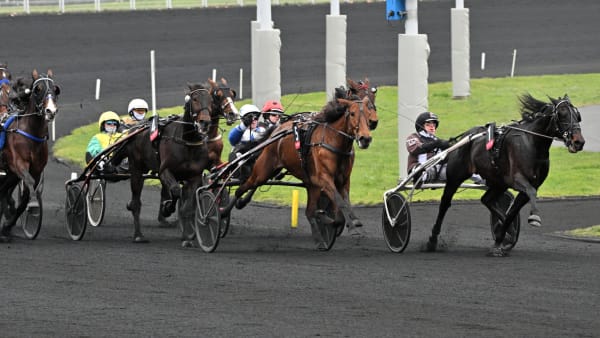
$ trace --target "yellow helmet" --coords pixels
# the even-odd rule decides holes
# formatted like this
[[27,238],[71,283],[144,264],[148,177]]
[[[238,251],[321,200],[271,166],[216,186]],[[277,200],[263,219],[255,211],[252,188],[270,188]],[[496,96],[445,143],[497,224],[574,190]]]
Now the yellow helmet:
[[103,113],[102,113],[99,118],[98,123],[100,131],[104,131],[103,125],[105,121],[113,120],[117,122],[117,129],[120,125],[120,119],[118,115],[113,111],[107,111]]

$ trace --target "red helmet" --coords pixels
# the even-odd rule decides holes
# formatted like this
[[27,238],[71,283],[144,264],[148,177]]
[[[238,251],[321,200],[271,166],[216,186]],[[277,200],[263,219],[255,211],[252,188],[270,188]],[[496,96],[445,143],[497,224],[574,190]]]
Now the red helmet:
[[268,101],[263,105],[262,110],[263,113],[279,114],[283,114],[284,112],[283,106],[282,106],[280,102],[273,100],[269,101]]

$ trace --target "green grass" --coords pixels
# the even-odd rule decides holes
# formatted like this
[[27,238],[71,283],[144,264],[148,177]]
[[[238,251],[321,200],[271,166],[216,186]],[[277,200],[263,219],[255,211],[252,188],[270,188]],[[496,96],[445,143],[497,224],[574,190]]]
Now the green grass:
[[[474,126],[493,121],[500,124],[520,119],[517,96],[527,92],[540,99],[545,99],[547,95],[555,97],[568,93],[573,103],[578,107],[600,103],[600,73],[577,75],[558,75],[488,79],[475,79],[471,81],[471,97],[464,100],[452,100],[452,84],[448,82],[429,84],[429,109],[439,115],[441,120],[439,136],[446,138],[457,135]],[[397,87],[380,87],[377,96],[377,108],[380,121],[377,129],[373,133],[373,141],[368,150],[356,149],[356,159],[351,181],[351,200],[353,204],[370,205],[381,203],[383,192],[396,186],[398,179],[398,142],[397,127],[398,123],[414,124],[413,117],[397,117]],[[538,197],[558,197],[600,195],[600,186],[593,178],[600,177],[600,153],[582,152],[575,154],[568,153],[566,149],[552,147],[551,152],[551,167],[549,176],[539,191]],[[73,130],[72,134],[58,140],[53,148],[55,156],[71,160],[83,166],[83,157],[88,140],[97,131],[97,123]],[[325,92],[298,95],[294,94],[282,97],[282,102],[288,113],[293,112],[319,110],[325,102]],[[291,198],[291,187],[265,187],[255,195],[255,200],[288,204]],[[420,192],[412,200],[438,200],[442,190],[429,190]],[[466,190],[456,195],[456,199],[479,199],[482,191]],[[159,111],[162,116],[182,112],[180,107]],[[306,194],[301,190],[300,201],[306,201]],[[222,158],[227,156],[229,149],[227,143]],[[249,101],[235,102],[238,107]],[[591,138],[597,135],[583,135]],[[227,131],[231,128],[222,125]]]
[[565,231],[565,233],[572,236],[581,237],[596,237],[596,238],[600,237],[600,225],[596,225],[590,227]]

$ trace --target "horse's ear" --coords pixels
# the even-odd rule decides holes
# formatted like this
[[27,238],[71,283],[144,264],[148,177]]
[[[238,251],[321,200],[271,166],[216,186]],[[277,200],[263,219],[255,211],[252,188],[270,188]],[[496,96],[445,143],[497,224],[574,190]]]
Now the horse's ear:
[[222,85],[226,87],[228,84],[227,85],[227,80],[224,78],[219,79],[221,80],[221,83],[224,84]]
[[236,99],[237,97],[237,93],[234,89],[230,89],[232,94],[232,99]]
[[60,94],[61,90],[59,86],[57,85],[54,86],[55,94],[57,97]]
[[48,77],[53,77],[53,73],[51,69],[48,69],[47,74]]
[[217,83],[210,78],[208,78],[208,81],[212,88],[213,88],[217,87]]
[[32,72],[32,78],[35,80],[37,80],[39,76],[38,71],[37,73],[37,69],[34,69]]

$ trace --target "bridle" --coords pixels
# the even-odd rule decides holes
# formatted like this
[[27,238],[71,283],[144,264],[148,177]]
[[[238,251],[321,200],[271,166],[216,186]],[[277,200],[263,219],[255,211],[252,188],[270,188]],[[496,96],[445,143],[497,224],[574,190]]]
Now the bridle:
[[194,90],[193,90],[186,95],[185,99],[186,109],[189,113],[193,121],[194,122],[180,122],[183,123],[188,123],[193,124],[195,130],[199,133],[203,133],[204,129],[205,122],[198,121],[198,117],[202,117],[204,111],[210,118],[206,121],[210,121],[211,106],[212,102],[206,105],[202,104],[202,105],[198,111],[194,111],[192,108],[192,97],[196,94],[204,92],[208,94],[210,99],[212,98],[209,90],[204,88],[199,88]]
[[[46,76],[42,76],[34,81],[31,87],[33,91],[31,94],[34,100],[35,104],[35,109],[34,113],[39,116],[44,116],[47,121],[52,121],[54,118],[58,110],[56,103],[56,98],[54,88],[55,88],[54,81],[50,78]],[[43,86],[43,90],[40,91],[36,90],[39,85]]]

